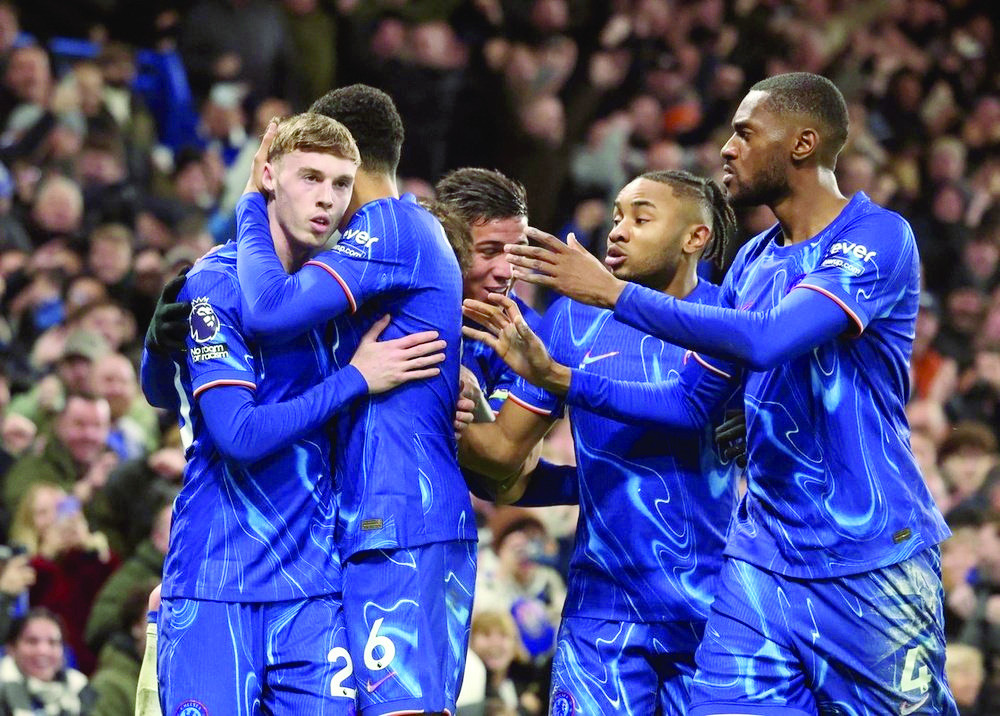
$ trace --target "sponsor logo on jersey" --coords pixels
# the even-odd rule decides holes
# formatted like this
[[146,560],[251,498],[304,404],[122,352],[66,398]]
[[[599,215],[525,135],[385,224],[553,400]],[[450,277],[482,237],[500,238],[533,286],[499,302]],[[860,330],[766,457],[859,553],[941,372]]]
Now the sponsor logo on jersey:
[[380,241],[380,238],[375,236],[370,235],[367,231],[356,229],[348,229],[343,234],[342,239],[352,241],[362,246],[367,248]]
[[572,716],[576,713],[575,706],[575,701],[569,692],[562,690],[557,690],[553,695],[550,708],[550,714],[553,716]]
[[180,704],[174,716],[208,716],[209,713],[206,707],[200,702],[193,700],[187,700]]
[[341,242],[336,245],[333,250],[337,252],[353,258],[363,259],[367,257],[365,253],[356,247],[344,242]]
[[205,343],[215,338],[220,330],[221,324],[211,305],[206,297],[193,299],[190,317],[190,334],[193,340],[198,343]]
[[838,268],[845,272],[855,277],[860,276],[864,268],[843,258],[828,258],[822,262],[821,266],[824,267]]
[[821,266],[826,267],[837,268],[855,277],[859,276],[864,271],[864,267],[858,264],[859,260],[862,264],[869,262],[877,255],[876,251],[870,250],[863,245],[848,241],[839,241],[833,243]]
[[834,256],[842,254],[849,258],[852,257],[867,262],[876,256],[877,252],[869,250],[866,246],[852,242],[846,241],[837,241],[831,247],[828,256]]

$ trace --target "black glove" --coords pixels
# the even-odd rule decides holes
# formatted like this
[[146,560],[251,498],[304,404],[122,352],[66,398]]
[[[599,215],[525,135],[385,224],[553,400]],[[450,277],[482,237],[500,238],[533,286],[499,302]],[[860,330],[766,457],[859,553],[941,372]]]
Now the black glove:
[[183,269],[180,273],[165,284],[158,298],[156,306],[145,337],[145,346],[149,349],[160,353],[181,352],[186,350],[186,338],[190,330],[189,321],[192,306],[190,302],[177,302],[177,297],[184,285],[187,269]]
[[725,421],[715,428],[715,434],[716,444],[720,453],[725,460],[734,460],[739,468],[745,468],[747,463],[746,446],[746,427],[745,414],[742,409],[727,411]]

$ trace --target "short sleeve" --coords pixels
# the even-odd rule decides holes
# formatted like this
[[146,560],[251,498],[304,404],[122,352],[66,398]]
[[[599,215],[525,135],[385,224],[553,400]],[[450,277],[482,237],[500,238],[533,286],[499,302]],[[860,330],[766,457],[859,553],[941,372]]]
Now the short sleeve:
[[220,385],[234,385],[256,389],[256,378],[252,356],[244,338],[240,310],[240,293],[231,276],[210,271],[201,271],[187,278],[183,292],[193,305],[189,320],[190,330],[187,339],[187,359],[193,393],[196,397],[206,389]]
[[420,232],[433,229],[434,224],[422,222],[408,209],[397,210],[392,202],[376,202],[362,208],[352,219],[336,246],[319,254],[306,264],[322,267],[339,283],[347,295],[352,312],[376,295],[413,287],[419,269],[420,253]]
[[887,315],[912,288],[919,275],[919,266],[914,236],[908,223],[897,215],[887,211],[878,211],[864,215],[829,240],[815,268],[806,275],[797,287],[818,291],[840,305],[854,323],[859,336],[872,320]]

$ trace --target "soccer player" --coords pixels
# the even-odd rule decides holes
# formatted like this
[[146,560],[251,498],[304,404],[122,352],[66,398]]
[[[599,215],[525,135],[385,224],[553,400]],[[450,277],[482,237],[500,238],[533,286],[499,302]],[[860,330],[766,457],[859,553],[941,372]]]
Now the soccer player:
[[[552,671],[551,714],[687,714],[695,650],[701,639],[722,560],[725,532],[736,501],[734,473],[718,460],[708,422],[696,429],[670,429],[652,420],[610,419],[587,409],[572,409],[572,423],[577,461],[573,485],[543,483],[529,475],[535,505],[546,492],[554,502],[579,497],[580,513],[566,599]],[[615,276],[690,303],[715,305],[719,288],[698,278],[696,270],[701,256],[720,257],[736,223],[719,185],[684,172],[648,172],[626,185],[617,196],[605,263]],[[591,374],[633,381],[662,380],[682,369],[685,350],[614,320],[611,312],[561,298],[545,315],[539,332],[553,359]],[[494,423],[469,426],[460,444],[463,459],[499,478],[523,461],[533,445],[565,410],[562,398],[518,380]],[[498,327],[495,308],[467,300],[467,315],[486,327]],[[518,367],[516,351],[486,332],[465,330]],[[731,384],[724,363],[702,361],[706,375]],[[521,319],[515,303],[498,295],[507,313]]]
[[[485,301],[490,293],[510,295],[531,327],[536,329],[541,319],[536,312],[510,291],[512,280],[512,268],[503,249],[508,244],[527,244],[528,209],[524,187],[518,182],[495,170],[468,167],[454,170],[442,178],[435,186],[438,199],[450,212],[465,223],[471,236],[471,265],[463,276],[463,297]],[[517,376],[492,349],[480,341],[464,338],[461,363],[468,368],[476,378],[492,410],[498,412]]]
[[[406,380],[436,375],[442,344],[433,332],[384,343],[373,340],[388,321],[377,322],[348,365],[332,373],[333,359],[322,331],[289,336],[279,344],[261,344],[247,327],[236,271],[236,247],[232,242],[199,261],[188,274],[178,299],[193,301],[186,357],[174,370],[183,439],[188,459],[183,488],[175,503],[169,549],[165,560],[159,621],[158,666],[162,711],[167,714],[354,713],[355,692],[340,600],[341,574],[334,533],[336,511],[325,425],[334,413],[368,393],[386,390]],[[263,181],[271,195],[264,212],[273,234],[273,249],[290,270],[304,263],[329,237],[349,202],[359,154],[350,133],[341,124],[321,115],[302,114],[285,121],[277,129]],[[143,374],[150,395],[165,399],[162,383],[170,376],[151,372],[159,362],[146,351]]]
[[[580,247],[537,235],[543,247],[510,247],[516,277],[541,283],[591,305],[614,309],[614,319],[703,354],[744,365],[749,489],[734,518],[706,635],[698,651],[691,714],[955,714],[956,708],[945,681],[939,543],[950,534],[922,479],[910,449],[904,407],[908,397],[908,365],[919,298],[919,263],[913,233],[905,219],[872,203],[862,192],[849,199],[839,193],[833,169],[847,135],[847,109],[840,91],[826,79],[806,72],[771,77],[753,86],[735,113],[732,136],[722,150],[724,178],[733,205],[769,205],[779,222],[743,246],[722,287],[721,307],[686,303],[610,275]],[[663,410],[697,423],[704,412],[685,388],[695,373],[685,369],[678,380],[640,386],[617,383],[541,361],[533,378],[569,401],[613,414]]]
[[278,260],[269,239],[262,195],[251,190],[238,205],[238,271],[250,328],[261,335],[295,336],[328,319],[336,318],[332,334],[336,360],[346,362],[361,336],[379,315],[391,314],[390,335],[433,329],[447,342],[440,376],[359,403],[338,421],[335,477],[341,500],[336,538],[344,563],[344,602],[349,644],[357,676],[360,712],[366,716],[402,712],[454,712],[467,647],[476,559],[476,530],[468,490],[458,467],[452,422],[458,396],[462,282],[458,264],[439,222],[410,195],[398,196],[394,177],[403,138],[402,122],[390,97],[370,86],[355,85],[331,91],[313,104],[312,110],[344,122],[358,143],[361,161],[339,242],[334,249],[320,253],[290,276]]

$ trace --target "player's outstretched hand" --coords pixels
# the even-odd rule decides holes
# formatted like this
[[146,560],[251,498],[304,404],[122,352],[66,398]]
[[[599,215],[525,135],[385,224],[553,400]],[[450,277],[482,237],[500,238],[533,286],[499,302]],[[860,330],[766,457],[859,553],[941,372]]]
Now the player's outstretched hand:
[[539,245],[510,244],[506,246],[507,258],[513,267],[513,277],[550,288],[577,301],[602,308],[613,308],[626,283],[616,278],[600,261],[577,242],[573,234],[569,234],[567,243],[534,227],[528,227],[527,237]]
[[277,119],[272,119],[269,123],[261,140],[261,143],[253,158],[251,172],[244,190],[244,194],[257,192],[264,194],[263,177],[264,167],[267,161],[269,151],[278,127],[278,123]]
[[385,392],[405,382],[432,377],[440,373],[438,366],[445,358],[446,341],[438,339],[437,331],[426,331],[380,342],[378,338],[390,322],[390,316],[386,315],[376,321],[363,337],[350,363],[361,372],[372,394]]
[[481,330],[468,326],[463,326],[463,336],[484,342],[498,354],[512,370],[529,382],[551,390],[558,390],[552,384],[558,374],[565,368],[552,359],[543,343],[527,324],[515,302],[502,294],[491,293],[488,297],[489,304],[473,299],[464,299],[463,304],[463,315],[488,330]]
[[156,306],[145,337],[145,346],[149,349],[164,354],[176,351],[178,352],[186,350],[186,338],[190,330],[189,319],[191,308],[191,302],[178,302],[177,297],[184,285],[187,269],[185,269],[165,284],[158,298]]
[[727,411],[726,420],[715,428],[715,440],[720,453],[727,461],[734,460],[740,468],[745,468],[747,463],[746,446],[746,427],[745,412],[741,409]]

